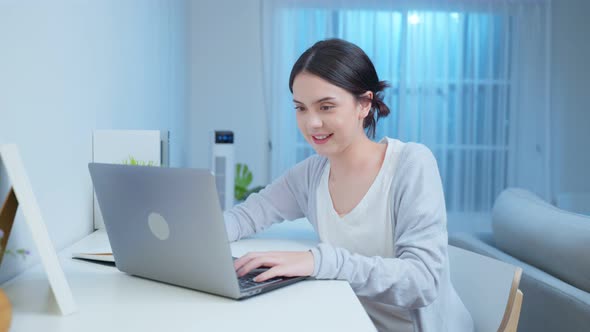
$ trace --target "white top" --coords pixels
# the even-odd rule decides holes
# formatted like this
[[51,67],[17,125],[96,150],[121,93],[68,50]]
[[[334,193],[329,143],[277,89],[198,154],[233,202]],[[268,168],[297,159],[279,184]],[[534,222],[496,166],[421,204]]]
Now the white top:
[[[398,140],[390,140],[390,144],[384,139],[379,142],[387,145],[385,156],[383,163],[374,181],[363,198],[349,213],[342,216],[334,209],[328,185],[330,166],[329,161],[324,167],[317,191],[317,209],[318,231],[321,241],[337,247],[345,248],[352,253],[370,257],[377,256],[394,258],[394,245],[392,217],[389,205],[392,201],[391,192],[391,185],[400,152],[404,143]],[[369,298],[358,297],[376,326],[393,331],[413,331],[412,321],[409,310],[383,303],[379,303]]]

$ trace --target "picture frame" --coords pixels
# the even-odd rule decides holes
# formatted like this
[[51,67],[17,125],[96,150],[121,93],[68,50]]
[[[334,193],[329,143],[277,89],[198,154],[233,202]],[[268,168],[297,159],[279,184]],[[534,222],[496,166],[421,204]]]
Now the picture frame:
[[58,259],[56,251],[51,241],[38,204],[18,150],[16,144],[0,144],[0,162],[4,167],[11,187],[6,198],[0,197],[0,201],[4,203],[0,210],[0,228],[4,232],[4,236],[0,244],[3,254],[15,219],[17,209],[20,207],[26,223],[31,233],[34,244],[36,248],[56,301],[62,315],[69,315],[78,311],[74,298]]

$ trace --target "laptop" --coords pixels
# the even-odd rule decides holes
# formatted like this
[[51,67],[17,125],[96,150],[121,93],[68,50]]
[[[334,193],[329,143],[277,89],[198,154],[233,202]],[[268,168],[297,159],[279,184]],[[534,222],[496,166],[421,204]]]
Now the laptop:
[[106,230],[112,249],[117,268],[121,271],[132,275],[235,299],[243,299],[295,283],[306,277],[279,277],[258,283],[252,279],[267,268],[257,269],[238,279],[234,268],[232,255],[216,188],[215,177],[209,170],[201,169],[175,168],[89,163],[89,168],[99,207],[102,213]]

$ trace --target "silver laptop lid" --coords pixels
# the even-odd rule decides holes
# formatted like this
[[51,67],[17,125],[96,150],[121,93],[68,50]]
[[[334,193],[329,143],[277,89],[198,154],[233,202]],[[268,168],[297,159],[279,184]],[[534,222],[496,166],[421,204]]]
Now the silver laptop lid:
[[99,205],[118,269],[130,274],[234,298],[239,298],[240,293],[222,214],[216,190],[214,176],[209,170],[153,167],[90,163],[89,168]]

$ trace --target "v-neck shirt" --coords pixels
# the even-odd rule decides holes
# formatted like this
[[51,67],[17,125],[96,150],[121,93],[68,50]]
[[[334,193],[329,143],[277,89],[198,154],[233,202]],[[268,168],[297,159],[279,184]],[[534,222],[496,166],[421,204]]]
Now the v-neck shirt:
[[393,257],[392,226],[389,205],[391,201],[390,196],[390,188],[398,152],[402,142],[392,139],[388,143],[385,137],[380,143],[387,144],[385,155],[380,170],[365,194],[355,207],[349,212],[344,215],[340,216],[334,208],[333,202],[329,190],[328,182],[330,171],[330,163],[326,162],[317,190],[317,212],[319,236],[322,242],[326,242],[332,245],[345,248],[352,252],[368,256]]
[[[357,205],[349,212],[343,215],[339,215],[334,207],[329,188],[330,162],[326,162],[317,190],[317,212],[318,232],[321,241],[336,247],[344,248],[352,253],[370,257],[394,258],[393,226],[390,205],[392,201],[391,192],[391,185],[399,155],[404,143],[398,140],[385,138],[380,143],[387,144],[385,156],[380,169],[372,184]],[[413,331],[412,319],[409,310],[397,307],[368,298],[359,298],[366,311],[377,326],[384,326],[387,330],[404,331]]]

